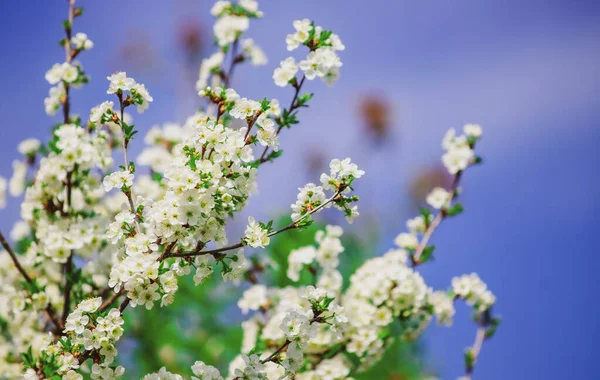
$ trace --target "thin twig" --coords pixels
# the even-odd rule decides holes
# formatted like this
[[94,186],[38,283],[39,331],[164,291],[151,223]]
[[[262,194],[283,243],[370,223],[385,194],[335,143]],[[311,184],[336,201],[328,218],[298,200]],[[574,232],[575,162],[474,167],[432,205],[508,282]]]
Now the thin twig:
[[[295,86],[295,92],[289,107],[287,111],[288,115],[298,108],[300,108],[296,101],[299,95],[301,89],[305,81],[306,77],[303,75],[299,83]],[[259,159],[260,163],[266,162],[266,157],[269,149],[268,145],[263,151]],[[279,123],[279,126],[276,132],[276,135],[279,135],[284,126],[283,123]]]
[[16,267],[28,283],[32,283],[33,281],[31,278],[21,265],[16,256],[15,253],[10,246],[6,240],[3,234],[0,231],[0,242],[5,250],[7,251]]
[[[130,171],[130,163],[128,159],[128,144],[129,142],[125,135],[124,122],[124,111],[125,105],[123,100],[123,96],[122,92],[118,92],[117,95],[119,101],[120,109],[120,118],[119,123],[121,127],[122,135],[122,144],[124,160],[124,164],[125,170]],[[129,191],[123,193],[126,195],[131,211],[135,216],[134,222],[137,232],[141,232],[138,220],[135,204],[133,200],[133,196],[130,188]]]
[[[442,209],[430,224],[428,220],[424,222],[428,224],[428,227],[419,244],[415,254],[411,256],[411,260],[413,264],[413,267],[418,265],[422,263],[420,260],[423,253],[428,244],[431,237],[444,218],[448,216],[447,212]],[[462,175],[463,171],[459,171],[455,176],[453,182],[449,191],[452,199],[455,197],[460,179]]]
[[472,376],[475,364],[481,352],[482,347],[483,343],[486,339],[486,329],[484,326],[480,326],[477,330],[474,343],[472,347],[469,351],[472,357],[472,363],[466,367],[464,379],[466,380],[470,380]]
[[[15,253],[8,243],[3,234],[0,231],[0,242],[3,247],[8,253],[12,260],[15,266],[27,282],[31,284],[33,280],[25,270],[20,263]],[[51,304],[49,302],[44,311],[49,319],[53,322],[56,327],[60,330],[65,329],[63,324],[58,317]]]
[[98,310],[101,312],[105,310],[109,307],[122,295],[126,293],[124,289],[122,289],[118,292],[116,292],[110,297],[100,306]]
[[[333,196],[328,199],[320,205],[309,212],[305,214],[290,224],[278,230],[271,232],[266,236],[271,237],[288,230],[298,228],[301,221],[307,218],[311,215],[319,211],[326,206],[336,200],[339,195],[340,195],[340,191],[336,191]],[[213,255],[221,253],[227,251],[244,247],[244,244],[241,242],[236,244],[216,249],[203,251],[197,250],[189,252],[183,252],[175,253],[168,255],[164,256],[163,260],[170,257],[188,257],[206,255]]]
[[[65,285],[63,299],[62,324],[64,324],[70,311],[70,301],[72,284],[73,260],[73,252],[71,249],[67,262],[63,265],[65,276]],[[71,63],[73,56],[71,50],[72,27],[73,25],[75,5],[75,0],[69,0],[68,20],[68,24],[65,29],[66,37],[64,45],[66,62]],[[65,100],[63,104],[63,114],[64,124],[68,124],[70,121],[70,97],[69,93],[70,87],[68,83],[65,83]],[[68,213],[71,213],[72,187],[72,181],[73,171],[69,171],[66,178],[67,182],[67,199]]]
[[[71,63],[73,56],[71,50],[72,27],[74,16],[75,0],[69,0],[68,23],[67,27],[65,28],[66,38],[64,46],[65,52],[65,59],[67,63]],[[65,95],[65,100],[63,104],[63,114],[64,124],[68,124],[70,119],[70,98],[69,94],[70,86],[68,83],[64,83]]]
[[267,362],[271,361],[281,352],[288,347],[291,342],[292,341],[286,340],[287,341],[274,352],[268,357],[265,359],[261,360],[262,365],[263,364]]
[[231,54],[231,61],[229,69],[223,81],[225,86],[223,87],[228,88],[235,67],[237,63],[241,62],[238,58],[237,54],[237,50],[239,42],[239,38],[236,38],[232,45]]

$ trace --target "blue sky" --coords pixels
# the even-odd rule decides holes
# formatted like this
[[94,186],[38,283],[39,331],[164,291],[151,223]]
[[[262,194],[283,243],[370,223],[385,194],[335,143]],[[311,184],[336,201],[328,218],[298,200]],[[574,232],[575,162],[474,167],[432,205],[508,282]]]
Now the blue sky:
[[[505,320],[496,337],[485,345],[475,376],[480,379],[589,378],[600,371],[600,364],[593,355],[600,334],[595,318],[600,309],[596,303],[600,262],[596,246],[600,213],[598,167],[600,76],[600,6],[592,1],[420,1],[266,1],[262,3],[265,19],[252,23],[249,34],[268,52],[269,65],[257,70],[246,66],[238,71],[232,85],[242,94],[251,97],[277,97],[286,104],[291,94],[272,85],[271,72],[286,55],[284,39],[294,19],[308,17],[339,34],[348,48],[342,54],[342,79],[332,88],[312,81],[307,90],[316,92],[312,107],[301,114],[301,125],[280,138],[285,152],[278,164],[267,167],[259,178],[260,193],[244,213],[266,218],[290,207],[298,187],[315,178],[306,174],[307,154],[317,151],[327,159],[350,156],[368,171],[357,188],[365,220],[352,227],[359,234],[376,224],[383,237],[374,254],[386,249],[412,212],[407,191],[412,177],[439,160],[441,137],[448,128],[475,121],[485,127],[480,149],[486,164],[467,173],[464,184],[464,214],[443,224],[435,237],[437,260],[423,269],[424,276],[434,287],[446,287],[453,275],[477,271],[498,297],[497,311]],[[86,116],[92,106],[106,99],[106,76],[117,70],[127,70],[147,86],[156,100],[148,111],[134,120],[142,131],[159,122],[182,121],[198,102],[187,81],[176,39],[177,26],[185,22],[198,22],[210,33],[209,0],[81,2],[86,12],[74,29],[86,32],[97,46],[80,57],[93,82],[73,95],[74,111]],[[64,56],[56,42],[63,36],[59,25],[65,14],[64,2],[40,2],[34,6],[18,2],[4,2],[0,14],[0,38],[4,51],[0,65],[0,113],[3,117],[0,174],[9,176],[18,141],[31,136],[44,139],[53,120],[45,115],[43,105],[49,86],[43,79],[45,71]],[[473,341],[474,329],[465,307],[460,309],[452,329],[432,327],[425,340],[434,367],[446,378],[454,378],[462,373],[462,349]],[[394,108],[394,127],[386,144],[376,151],[365,140],[357,113],[358,99],[365,93],[383,94]],[[148,41],[151,47],[141,65],[122,60],[122,48]],[[0,227],[7,231],[19,208],[16,202],[3,211]]]

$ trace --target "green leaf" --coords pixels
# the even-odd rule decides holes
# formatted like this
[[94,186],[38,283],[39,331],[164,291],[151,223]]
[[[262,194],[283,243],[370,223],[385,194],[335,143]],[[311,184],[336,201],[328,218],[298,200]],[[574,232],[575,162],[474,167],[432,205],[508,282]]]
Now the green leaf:
[[467,370],[467,372],[471,372],[473,369],[475,359],[473,351],[469,348],[464,354],[465,366]]
[[431,211],[429,209],[422,207],[418,209],[421,215],[422,215],[424,219],[426,224],[428,224],[430,216],[432,215]]
[[464,210],[463,206],[459,203],[457,202],[449,209],[446,212],[448,216],[455,216],[463,212]]
[[420,260],[422,263],[426,262],[432,258],[433,251],[435,250],[435,245],[430,245],[425,247],[421,255]]
[[163,178],[162,174],[157,172],[152,172],[152,180],[156,182],[161,182]]
[[22,353],[21,352],[21,357],[25,366],[29,368],[34,368],[36,365],[36,363],[32,353],[32,347],[30,346],[26,352]]
[[267,111],[270,107],[270,101],[265,98],[261,101],[261,111],[263,112]]
[[306,103],[312,99],[313,98],[313,94],[311,93],[303,93],[297,100],[297,106],[300,107],[307,107]]
[[486,331],[485,336],[486,339],[492,338],[495,334],[497,329],[501,322],[501,320],[499,317],[495,317],[490,321],[490,325]]

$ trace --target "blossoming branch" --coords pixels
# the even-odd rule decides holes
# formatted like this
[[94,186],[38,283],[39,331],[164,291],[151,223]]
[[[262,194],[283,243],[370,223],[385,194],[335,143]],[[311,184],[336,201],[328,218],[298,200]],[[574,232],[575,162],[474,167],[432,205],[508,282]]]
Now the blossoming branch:
[[[277,235],[312,225],[315,214],[332,206],[342,212],[350,224],[360,214],[352,185],[366,173],[348,158],[331,160],[328,173],[301,188],[292,206],[289,223],[279,226],[249,216],[243,236],[227,236],[225,226],[245,207],[255,192],[257,171],[280,156],[279,134],[299,123],[300,111],[309,106],[314,94],[302,91],[317,77],[332,86],[340,76],[341,52],[346,48],[338,35],[308,19],[296,20],[285,40],[288,50],[300,52],[282,60],[272,75],[275,86],[289,87],[291,101],[246,98],[231,87],[236,66],[248,62],[257,67],[267,63],[265,52],[251,39],[243,38],[251,22],[263,16],[255,0],[217,1],[210,12],[217,18],[213,29],[216,51],[202,62],[196,87],[204,105],[181,125],[167,124],[150,128],[145,135],[145,149],[133,160],[127,150],[140,131],[129,111],[141,113],[155,104],[148,88],[123,72],[109,74],[105,101],[91,108],[87,121],[70,113],[77,89],[90,81],[79,59],[94,45],[85,33],[75,31],[84,10],[69,0],[62,44],[65,60],[51,65],[45,77],[51,87],[44,104],[48,116],[63,111],[46,144],[36,139],[25,139],[17,149],[24,159],[15,161],[10,181],[0,177],[0,207],[6,206],[6,189],[13,196],[23,196],[20,217],[10,233],[11,245],[1,232],[0,241],[6,253],[0,254],[0,377],[34,379],[118,379],[126,375],[116,349],[124,333],[124,315],[129,308],[167,307],[175,300],[181,276],[191,276],[198,286],[218,270],[223,280],[238,283],[253,270],[245,251],[266,248]],[[475,342],[465,353],[465,377],[470,379],[484,340],[492,336],[499,321],[491,312],[496,299],[475,273],[454,278],[449,290],[432,290],[416,269],[430,260],[435,247],[429,241],[443,220],[461,213],[459,180],[466,170],[482,161],[473,151],[482,134],[479,125],[466,125],[462,136],[451,129],[445,137],[443,163],[455,179],[450,189],[433,188],[420,215],[407,222],[408,232],[399,234],[392,250],[363,264],[350,279],[350,286],[344,290],[342,275],[337,269],[344,252],[341,226],[330,226],[317,233],[315,246],[300,247],[289,253],[288,278],[296,282],[303,270],[314,274],[314,284],[280,289],[257,283],[245,291],[238,304],[243,313],[254,313],[243,325],[244,335],[240,356],[230,364],[228,379],[346,379],[374,365],[394,339],[412,340],[419,336],[435,315],[440,324],[451,325],[455,300],[463,300],[473,307],[477,331]],[[191,379],[223,379],[220,370],[199,360],[191,364]],[[143,379],[183,379],[163,368]],[[403,334],[394,337],[389,326],[398,321]]]

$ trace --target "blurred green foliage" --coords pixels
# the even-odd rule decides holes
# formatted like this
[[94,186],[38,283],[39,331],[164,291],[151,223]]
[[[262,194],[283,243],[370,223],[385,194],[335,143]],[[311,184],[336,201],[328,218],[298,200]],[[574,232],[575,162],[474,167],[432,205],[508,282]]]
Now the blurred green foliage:
[[[127,334],[120,347],[122,364],[127,368],[128,376],[138,377],[166,366],[169,371],[191,376],[190,367],[197,359],[218,367],[225,376],[230,361],[240,353],[242,334],[241,323],[244,319],[237,306],[237,301],[248,286],[248,281],[237,286],[223,282],[217,268],[214,274],[203,284],[195,287],[191,275],[180,278],[179,287],[174,303],[168,307],[149,310],[138,308],[126,314]],[[303,271],[299,282],[295,283],[286,277],[288,252],[301,247],[315,244],[315,233],[325,226],[316,224],[302,230],[292,230],[273,238],[267,249],[255,252],[254,256],[249,255],[264,271],[255,274],[258,282],[275,287],[306,285],[314,283],[313,274]],[[368,371],[354,376],[358,380],[377,379],[404,380],[420,378],[423,372],[422,349],[418,343],[406,343],[396,340],[390,347],[382,360]],[[365,241],[346,231],[342,239],[345,249],[338,268],[344,277],[344,289],[348,286],[350,276],[366,260],[374,256],[377,238],[375,233]],[[279,221],[276,225],[286,225],[288,218]],[[400,326],[394,326],[397,333]]]

